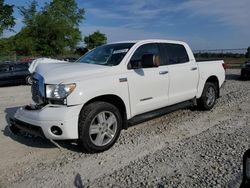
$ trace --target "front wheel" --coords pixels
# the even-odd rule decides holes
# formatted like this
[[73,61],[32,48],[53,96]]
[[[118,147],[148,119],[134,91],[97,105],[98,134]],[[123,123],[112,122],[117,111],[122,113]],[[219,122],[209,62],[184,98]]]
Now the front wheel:
[[120,134],[122,127],[122,119],[119,110],[113,105],[109,103],[105,102],[95,102],[88,105],[83,108],[80,114],[79,121],[79,145],[82,150],[91,153],[101,152],[106,150],[113,146]]
[[209,82],[207,82],[207,84],[206,82],[201,96],[198,100],[198,106],[203,110],[208,110],[212,109],[215,104],[217,97],[217,93],[218,93],[217,89],[216,84]]

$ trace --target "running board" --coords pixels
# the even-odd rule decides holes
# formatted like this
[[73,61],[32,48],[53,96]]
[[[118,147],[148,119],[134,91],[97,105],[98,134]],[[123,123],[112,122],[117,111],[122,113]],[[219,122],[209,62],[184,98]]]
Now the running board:
[[177,104],[162,108],[152,111],[141,114],[134,117],[129,120],[128,121],[128,127],[131,126],[147,121],[158,117],[172,112],[177,110],[185,108],[194,106],[195,104],[194,100],[190,100],[188,101],[182,102]]

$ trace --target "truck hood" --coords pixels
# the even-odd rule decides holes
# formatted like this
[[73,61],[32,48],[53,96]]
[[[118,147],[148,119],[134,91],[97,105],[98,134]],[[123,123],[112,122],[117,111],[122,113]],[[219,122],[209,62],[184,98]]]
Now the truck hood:
[[48,63],[50,64],[44,63],[44,64],[40,64],[36,67],[36,71],[34,71],[44,77],[45,83],[57,84],[59,83],[70,82],[75,81],[79,79],[87,78],[87,77],[99,75],[105,73],[112,68],[108,66],[90,64],[84,63]]

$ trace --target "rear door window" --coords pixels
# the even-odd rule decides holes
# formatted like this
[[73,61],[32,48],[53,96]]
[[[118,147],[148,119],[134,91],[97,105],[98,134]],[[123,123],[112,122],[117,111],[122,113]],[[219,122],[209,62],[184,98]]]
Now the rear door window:
[[14,67],[14,71],[23,71],[28,70],[28,65],[26,64],[20,64],[22,63],[15,65]]
[[164,64],[178,64],[185,63],[189,62],[189,57],[184,46],[180,44],[170,44],[165,43],[167,44],[161,44],[162,48],[163,48],[164,52],[166,55],[167,56],[166,61]]

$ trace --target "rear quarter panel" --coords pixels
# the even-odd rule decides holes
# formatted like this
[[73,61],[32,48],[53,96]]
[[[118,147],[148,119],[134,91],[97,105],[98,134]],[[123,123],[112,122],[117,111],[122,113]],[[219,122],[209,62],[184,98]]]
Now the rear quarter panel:
[[224,61],[219,61],[221,60],[217,61],[209,61],[197,62],[199,71],[200,72],[200,76],[199,80],[197,96],[195,97],[199,98],[201,97],[204,86],[209,77],[214,76],[216,76],[219,82],[219,88],[221,87],[225,80],[225,71],[222,65],[225,62]]

